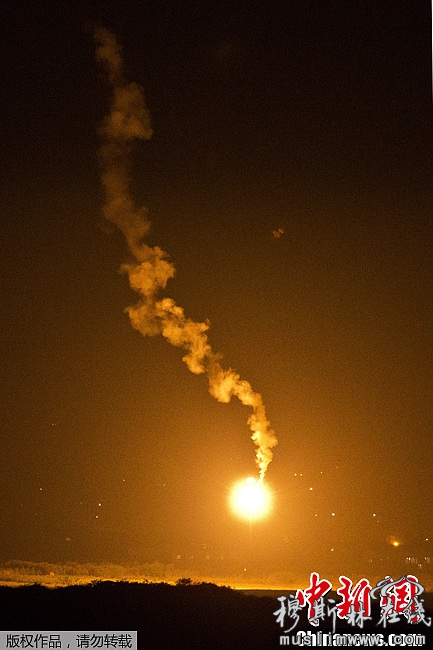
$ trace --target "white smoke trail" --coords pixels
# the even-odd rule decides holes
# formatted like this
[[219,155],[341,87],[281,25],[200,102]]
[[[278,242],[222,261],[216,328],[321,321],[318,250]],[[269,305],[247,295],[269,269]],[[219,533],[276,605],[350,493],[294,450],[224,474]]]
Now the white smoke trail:
[[277,443],[277,439],[266,417],[265,408],[261,395],[253,390],[249,382],[240,379],[239,375],[231,369],[225,370],[220,366],[220,355],[213,353],[207,338],[208,323],[197,323],[186,317],[182,308],[169,298],[157,299],[158,293],[175,274],[175,268],[168,260],[168,255],[158,247],[150,247],[142,242],[150,227],[146,207],[136,207],[129,191],[130,178],[128,169],[129,153],[134,139],[151,139],[152,131],[149,112],[146,107],[142,87],[133,83],[126,83],[124,79],[120,46],[111,32],[103,28],[97,28],[94,33],[97,44],[96,56],[105,66],[113,92],[110,114],[105,118],[101,130],[103,143],[99,151],[102,171],[101,179],[105,192],[104,216],[123,232],[135,261],[122,265],[122,270],[128,274],[130,285],[141,297],[137,304],[126,309],[133,326],[145,336],[161,334],[173,345],[183,348],[186,352],[183,359],[190,371],[196,374],[206,373],[209,381],[209,391],[218,401],[228,403],[234,395],[244,404],[251,407],[252,413],[248,420],[254,442],[257,446],[256,457],[261,482],[273,455],[272,449]]

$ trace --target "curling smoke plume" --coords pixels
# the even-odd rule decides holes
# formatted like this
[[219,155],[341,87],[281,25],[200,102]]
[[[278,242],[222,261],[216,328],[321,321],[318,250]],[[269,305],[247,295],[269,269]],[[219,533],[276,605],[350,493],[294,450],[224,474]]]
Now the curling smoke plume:
[[251,407],[252,413],[248,421],[253,441],[257,445],[256,458],[261,482],[272,457],[272,449],[277,443],[277,439],[266,417],[265,409],[261,395],[253,390],[249,382],[244,380],[232,369],[224,370],[220,364],[220,356],[212,352],[206,332],[209,327],[209,323],[197,323],[186,317],[182,308],[169,298],[158,299],[159,292],[175,274],[175,268],[168,260],[168,255],[157,246],[152,248],[143,243],[143,238],[150,229],[147,209],[135,205],[130,193],[128,163],[131,146],[135,139],[150,139],[152,134],[149,112],[146,107],[142,88],[134,83],[126,83],[123,75],[121,49],[114,35],[104,28],[97,28],[95,32],[96,56],[106,69],[113,92],[110,114],[104,119],[101,129],[103,143],[99,151],[102,171],[102,182],[105,192],[104,216],[123,232],[135,261],[122,265],[122,270],[128,274],[130,285],[141,297],[137,304],[126,309],[133,326],[145,336],[161,334],[173,345],[183,348],[186,352],[183,359],[192,373],[199,374],[206,373],[209,381],[209,391],[218,401],[228,403],[232,396],[236,396],[243,404]]

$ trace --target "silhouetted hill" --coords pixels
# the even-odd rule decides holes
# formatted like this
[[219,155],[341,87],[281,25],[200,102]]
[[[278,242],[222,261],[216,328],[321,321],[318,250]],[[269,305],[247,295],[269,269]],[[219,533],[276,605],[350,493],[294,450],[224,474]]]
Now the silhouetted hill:
[[[276,597],[247,595],[227,587],[220,587],[210,583],[192,584],[185,580],[176,586],[165,583],[145,584],[121,582],[104,582],[51,589],[37,585],[18,587],[0,587],[0,618],[2,630],[65,631],[118,631],[137,630],[139,648],[161,649],[170,648],[237,649],[245,647],[259,650],[280,647],[279,638],[282,632],[273,613],[280,607]],[[359,632],[422,634],[426,635],[427,648],[432,630],[424,625],[409,625],[402,623],[387,626],[386,630],[376,625],[380,617],[377,608],[370,623],[364,625],[364,629],[349,627],[342,621],[338,621],[337,632]],[[329,631],[330,621],[324,622],[316,630],[306,623],[304,613],[293,634],[302,629]],[[433,615],[429,606],[428,616]]]

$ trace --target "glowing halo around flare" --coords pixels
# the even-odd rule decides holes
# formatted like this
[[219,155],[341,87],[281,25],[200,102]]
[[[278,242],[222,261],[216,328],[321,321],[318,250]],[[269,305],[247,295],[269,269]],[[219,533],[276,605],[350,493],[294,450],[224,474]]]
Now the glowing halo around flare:
[[236,483],[233,488],[230,495],[230,505],[234,514],[249,521],[259,519],[264,517],[269,513],[271,505],[271,493],[262,481],[250,477]]

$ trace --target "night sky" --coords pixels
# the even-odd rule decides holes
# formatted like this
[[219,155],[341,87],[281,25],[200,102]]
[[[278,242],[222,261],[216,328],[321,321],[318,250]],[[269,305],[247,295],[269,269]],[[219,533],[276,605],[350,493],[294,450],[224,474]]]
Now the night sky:
[[[433,131],[430,3],[308,2],[125,2],[8,5],[1,18],[1,214],[0,561],[15,559],[52,562],[170,562],[192,556],[201,571],[235,573],[247,564],[264,574],[292,569],[385,575],[408,556],[433,556],[432,501],[432,297]],[[132,327],[125,308],[138,300],[119,266],[131,259],[123,234],[104,218],[99,159],[100,125],[110,109],[111,89],[102,65],[95,60],[94,25],[112,29],[122,46],[125,78],[143,87],[154,133],[150,141],[136,143],[130,157],[131,193],[137,206],[147,206],[152,227],[145,243],[166,250],[177,271],[160,295],[173,298],[195,322],[210,321],[209,341],[225,368],[233,368],[261,394],[278,441],[265,479],[274,496],[272,514],[252,527],[232,515],[227,501],[233,482],[258,473],[247,421],[252,411],[235,399],[223,405],[210,396],[206,377],[188,372],[181,350],[159,336],[144,337]]]

